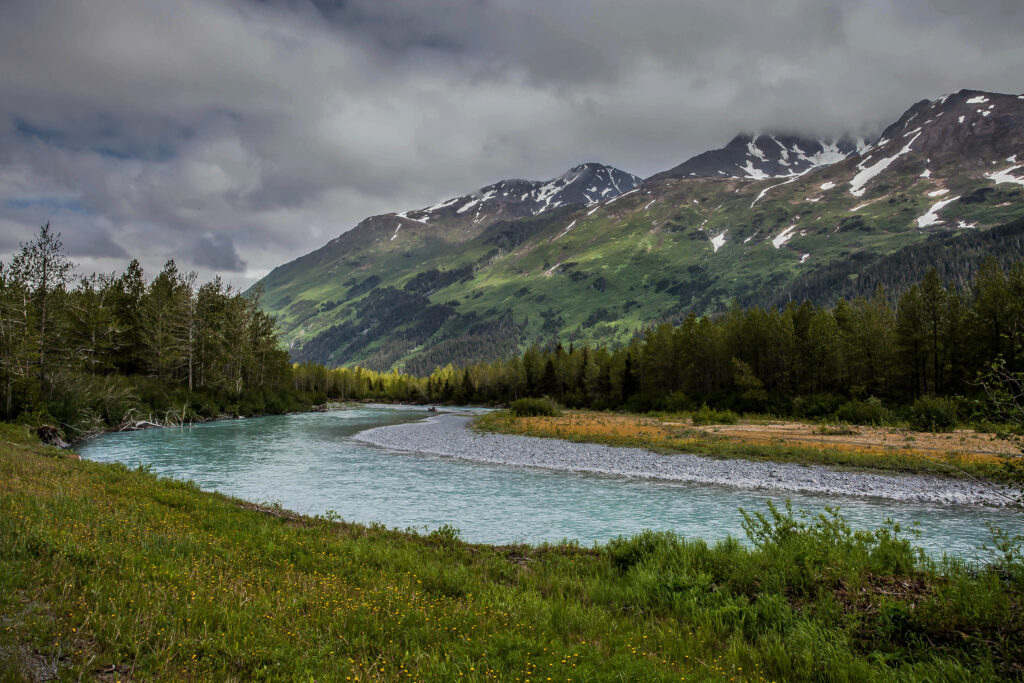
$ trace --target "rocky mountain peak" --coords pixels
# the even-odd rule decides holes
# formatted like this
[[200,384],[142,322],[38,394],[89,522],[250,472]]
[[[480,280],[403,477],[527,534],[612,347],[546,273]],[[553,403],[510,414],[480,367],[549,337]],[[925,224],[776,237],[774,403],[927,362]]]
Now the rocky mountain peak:
[[798,176],[812,169],[839,162],[867,147],[865,141],[842,138],[833,140],[813,139],[791,134],[764,134],[759,133],[737,135],[723,148],[708,151],[691,158],[682,164],[654,177],[663,178],[739,178],[757,180],[772,178]]
[[876,146],[886,148],[902,140],[901,145],[912,139],[912,151],[927,158],[935,165],[953,161],[981,163],[991,165],[1019,152],[1024,142],[1024,95],[992,93],[974,90],[963,90],[934,100],[924,100],[913,105],[893,124],[885,129]]
[[573,204],[589,205],[614,198],[635,188],[643,180],[637,176],[601,163],[589,162],[575,166],[557,177],[546,181],[535,181],[519,179],[506,179],[482,188],[473,193],[450,199],[422,209],[392,214],[398,218],[423,223],[445,218],[472,217],[474,222],[522,217]]

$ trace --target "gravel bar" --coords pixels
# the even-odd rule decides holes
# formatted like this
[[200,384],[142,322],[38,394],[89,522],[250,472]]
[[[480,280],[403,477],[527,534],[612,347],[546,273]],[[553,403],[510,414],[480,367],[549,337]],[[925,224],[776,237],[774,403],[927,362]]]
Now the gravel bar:
[[468,427],[474,417],[455,414],[440,414],[423,421],[375,428],[358,433],[354,438],[360,441],[393,450],[429,454],[485,463],[728,486],[738,488],[885,498],[894,500],[957,505],[981,505],[1001,507],[1012,503],[1012,490],[978,480],[946,478],[923,475],[894,475],[838,470],[823,466],[724,459],[687,454],[659,454],[645,449],[572,442],[556,439],[479,432]]

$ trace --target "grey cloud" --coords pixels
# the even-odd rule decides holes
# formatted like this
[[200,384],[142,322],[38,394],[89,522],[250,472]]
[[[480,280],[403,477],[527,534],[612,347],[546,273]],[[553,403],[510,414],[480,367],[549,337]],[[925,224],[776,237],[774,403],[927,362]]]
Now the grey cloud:
[[[766,3],[749,0],[559,0],[199,0],[116,2],[8,0],[0,4],[0,244],[20,224],[26,240],[48,216],[84,237],[73,244],[84,257],[137,254],[157,268],[167,258],[241,279],[313,249],[370,214],[423,206],[506,177],[548,178],[583,160],[596,159],[645,176],[664,170],[743,131],[778,130],[826,135],[877,130],[915,101],[964,87],[1019,92],[1024,61],[1024,5],[1014,0],[788,0]],[[47,207],[64,206],[63,214],[45,215]]]
[[230,237],[223,235],[205,234],[196,241],[190,254],[191,262],[199,266],[204,266],[216,271],[235,273],[243,272],[246,267],[245,262],[240,258]]
[[[0,211],[0,249],[3,256],[0,260],[7,261],[7,255],[15,252],[21,243],[31,240],[37,233],[40,224],[50,222],[55,232],[59,233],[66,250],[72,255],[74,260],[97,258],[130,259],[128,253],[114,240],[109,224],[102,220],[98,221],[73,212],[51,209],[34,210],[27,208],[14,211],[6,208]],[[35,221],[35,216],[43,216],[43,220]]]

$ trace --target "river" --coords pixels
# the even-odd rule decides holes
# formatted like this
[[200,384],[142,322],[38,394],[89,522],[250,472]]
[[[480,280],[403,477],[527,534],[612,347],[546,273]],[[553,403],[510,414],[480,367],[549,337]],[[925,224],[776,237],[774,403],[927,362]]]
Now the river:
[[839,506],[854,528],[876,528],[890,517],[905,525],[917,521],[921,533],[916,543],[934,556],[951,552],[972,561],[986,557],[977,548],[988,540],[987,522],[1024,535],[1024,515],[1009,509],[900,502],[878,498],[772,493],[760,490],[546,470],[472,462],[431,455],[390,450],[352,439],[358,432],[375,427],[413,422],[427,417],[424,408],[404,406],[362,406],[324,413],[310,413],[213,422],[187,428],[157,429],[104,435],[78,447],[82,457],[97,461],[149,466],[159,475],[193,480],[202,488],[257,502],[272,503],[306,514],[335,513],[347,521],[423,530],[449,524],[459,528],[465,541],[501,544],[555,542],[568,538],[587,545],[647,529],[673,530],[685,536],[711,540],[743,536],[741,509],[764,511],[769,497],[780,503],[788,497],[796,508],[818,513],[827,505]]

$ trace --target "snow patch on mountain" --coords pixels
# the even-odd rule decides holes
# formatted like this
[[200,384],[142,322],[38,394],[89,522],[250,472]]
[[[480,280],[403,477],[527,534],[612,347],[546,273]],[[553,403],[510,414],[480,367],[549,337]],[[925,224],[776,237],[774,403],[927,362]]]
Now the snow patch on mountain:
[[637,187],[642,179],[637,176],[603,164],[587,163],[576,166],[558,177],[545,181],[534,181],[514,179],[504,180],[476,191],[471,194],[442,201],[426,208],[393,214],[400,218],[425,224],[442,217],[450,218],[472,214],[474,223],[481,223],[491,218],[519,218],[572,204],[593,205],[615,198]]
[[770,190],[793,182],[802,177],[803,173],[792,176],[794,177],[781,183],[769,186],[763,189],[751,203],[750,208],[753,208]]
[[771,242],[774,248],[779,249],[784,245],[794,236],[796,228],[796,223],[788,227],[781,233],[772,239]]
[[754,167],[753,165],[753,161],[748,159],[745,166],[739,168],[750,178],[757,180],[767,179],[771,177],[763,171]]
[[932,205],[926,213],[917,219],[918,228],[923,228],[934,224],[938,224],[944,222],[938,217],[938,212],[947,205],[961,198],[957,196],[949,199],[939,201]]
[[[692,158],[680,165],[655,177],[685,178],[690,177],[728,177],[761,180],[771,178],[787,178],[803,174],[811,170],[836,163],[864,150],[867,146],[863,139],[851,140],[847,138],[829,140],[804,138],[791,135],[775,135],[756,134],[737,136],[722,148],[705,152]],[[736,176],[736,169],[743,172]]]
[[[1024,167],[1020,165],[1015,165],[1000,171],[994,172],[989,174],[985,174],[985,177],[993,181],[997,184],[1007,183],[1016,184],[1024,186],[1024,177],[1015,177],[1012,172]],[[1016,155],[1010,157],[1015,159]]]
[[854,196],[859,197],[863,196],[865,189],[865,185],[872,179],[880,174],[901,156],[910,152],[912,145],[920,135],[919,130],[910,141],[900,150],[893,156],[883,158],[869,166],[863,166],[870,157],[859,164],[860,172],[856,174],[850,183],[850,193]]
[[713,247],[713,251],[716,252],[725,244],[726,240],[726,234],[729,230],[725,230],[718,235],[711,238],[710,239]]

